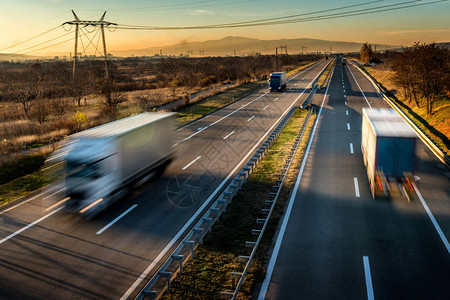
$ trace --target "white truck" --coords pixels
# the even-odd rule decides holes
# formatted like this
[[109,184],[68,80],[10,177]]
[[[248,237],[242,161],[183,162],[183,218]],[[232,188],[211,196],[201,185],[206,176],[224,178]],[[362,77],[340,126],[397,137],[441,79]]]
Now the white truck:
[[139,181],[144,180],[159,169],[165,167],[173,158],[173,151],[172,132],[174,124],[174,113],[144,113],[123,119],[77,133],[69,136],[68,144],[63,151],[65,164],[65,190],[66,194],[65,211],[77,212],[86,216],[92,216],[108,206],[125,194],[128,188]]
[[416,164],[416,152],[417,135],[414,131],[399,114],[392,109],[375,109],[363,108],[362,125],[362,136],[361,145],[364,162],[367,169],[367,173],[373,198],[380,196],[390,197],[393,190],[400,190],[403,196],[409,199],[408,191],[412,190],[411,184],[414,180],[414,176]]

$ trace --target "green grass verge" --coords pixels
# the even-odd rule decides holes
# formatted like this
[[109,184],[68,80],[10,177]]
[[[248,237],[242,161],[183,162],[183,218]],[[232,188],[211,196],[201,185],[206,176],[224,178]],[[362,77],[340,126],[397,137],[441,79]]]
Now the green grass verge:
[[47,184],[47,182],[42,175],[38,173],[34,173],[14,180],[5,184],[0,185],[0,207],[16,199],[40,188]]
[[[242,272],[244,264],[238,261],[238,255],[249,255],[249,249],[245,248],[245,241],[256,240],[251,231],[256,225],[256,219],[261,217],[260,212],[265,206],[265,202],[280,169],[286,157],[306,115],[305,111],[298,110],[293,116],[277,140],[258,166],[234,198],[232,203],[221,217],[219,222],[214,225],[211,232],[205,237],[203,245],[199,246],[195,253],[195,257],[186,264],[183,271],[171,284],[171,290],[164,295],[163,299],[220,299],[220,291],[231,290],[232,282],[230,276],[231,271]],[[271,219],[240,291],[238,299],[251,299],[256,283],[264,279],[265,271],[264,266],[265,260],[280,218],[283,213],[285,203],[294,184],[306,143],[306,138],[304,138],[284,185]],[[311,119],[305,136],[309,136],[314,117]]]

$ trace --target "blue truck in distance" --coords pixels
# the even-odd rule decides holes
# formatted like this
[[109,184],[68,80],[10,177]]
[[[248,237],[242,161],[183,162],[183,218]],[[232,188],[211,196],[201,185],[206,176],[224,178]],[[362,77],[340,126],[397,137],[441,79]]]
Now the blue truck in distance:
[[286,89],[287,78],[286,73],[287,72],[275,72],[270,74],[269,84],[270,92],[275,91],[282,91]]

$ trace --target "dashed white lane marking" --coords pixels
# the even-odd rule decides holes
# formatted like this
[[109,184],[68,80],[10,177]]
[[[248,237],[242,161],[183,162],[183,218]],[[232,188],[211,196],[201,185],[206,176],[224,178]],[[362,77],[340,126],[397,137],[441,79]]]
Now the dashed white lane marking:
[[274,101],[276,101],[280,98],[275,98]]
[[199,156],[196,158],[184,167],[181,169],[183,170],[187,169],[189,167],[193,164],[202,157],[200,156]]
[[265,93],[259,96],[255,99],[251,101],[237,109],[231,112],[225,116],[206,126],[196,132],[185,138],[179,142],[173,145],[172,147],[174,147],[187,140],[193,137],[203,131],[216,124],[230,116],[256,101],[262,97],[268,94],[270,92],[265,92]]
[[256,117],[254,116],[253,116],[247,120],[248,122],[252,120],[252,119]]
[[17,235],[18,235],[28,229],[41,222],[62,209],[62,207],[61,207],[57,209],[44,216],[30,224],[17,231],[10,235],[0,240],[0,244],[1,244],[7,241]]
[[363,256],[363,261],[365,276],[366,282],[367,296],[368,300],[374,300],[374,295],[372,281],[371,276],[370,265],[368,256]]
[[347,123],[347,129],[350,130],[350,125],[351,124]]
[[286,94],[286,92],[283,92],[283,94]]
[[101,234],[114,224],[123,217],[136,207],[139,205],[135,204],[132,206],[120,215],[96,233],[97,235]]
[[263,109],[263,110],[267,109],[269,105],[266,105]]
[[345,101],[345,105],[347,105],[347,101]]
[[350,153],[353,154],[354,154],[353,144],[351,142],[350,144]]
[[345,93],[346,92],[344,88],[343,92]]
[[356,197],[360,197],[360,195],[358,181],[357,177],[354,177],[354,183],[355,191],[355,195]]
[[231,136],[231,135],[235,133],[235,131],[232,131],[232,132],[225,136],[223,139],[224,140]]
[[421,202],[425,209],[429,217],[433,224],[449,254],[450,254],[450,244],[440,227],[431,211],[425,201],[423,197],[414,182],[412,185]]
[[348,110],[346,110],[346,115],[348,115]]
[[344,95],[344,98],[346,98],[346,95]]
[[198,129],[197,127],[197,130],[201,130],[202,128],[203,127],[199,127]]

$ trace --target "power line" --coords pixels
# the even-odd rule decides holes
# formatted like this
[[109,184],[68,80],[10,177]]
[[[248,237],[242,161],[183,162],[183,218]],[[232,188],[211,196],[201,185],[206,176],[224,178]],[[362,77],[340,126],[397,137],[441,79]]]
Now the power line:
[[[354,10],[340,13],[328,14],[305,18],[292,19],[294,15],[279,17],[275,18],[238,22],[233,23],[215,24],[192,26],[169,26],[165,27],[136,25],[128,25],[118,24],[117,29],[138,30],[182,30],[205,29],[213,29],[247,27],[270,25],[275,25],[295,23],[323,20],[353,16],[363,15],[396,10],[439,3],[449,1],[447,0],[439,0],[423,3],[414,3],[425,1],[423,0],[415,0],[413,1],[409,1],[393,4],[380,6],[371,8],[371,10],[363,9]],[[330,11],[330,9],[323,11],[300,15],[306,15],[322,13],[326,11]],[[360,6],[364,4],[356,4],[349,7]],[[343,9],[343,7],[333,9],[331,10]],[[368,3],[380,2],[378,1],[373,1]]]
[[64,34],[54,38],[46,41],[24,49],[16,51],[10,54],[19,54],[19,52],[21,52],[37,47],[50,42],[54,41],[70,34],[72,34],[72,32],[68,32]]
[[5,48],[1,49],[0,50],[1,51],[3,51],[17,46],[32,40],[36,38],[44,35],[60,27],[62,25],[59,25],[51,29],[39,34],[32,37],[28,39],[17,43]]
[[61,42],[51,45],[41,48],[27,52],[23,53],[20,53],[24,55],[35,52],[45,49],[59,45],[60,45],[67,42],[72,41],[73,41],[73,38],[72,38],[65,40]]

